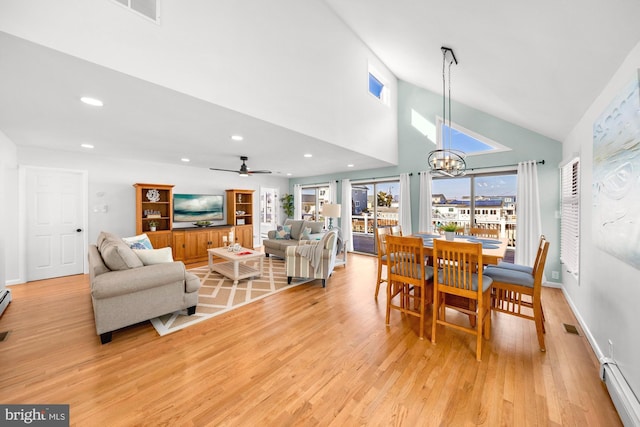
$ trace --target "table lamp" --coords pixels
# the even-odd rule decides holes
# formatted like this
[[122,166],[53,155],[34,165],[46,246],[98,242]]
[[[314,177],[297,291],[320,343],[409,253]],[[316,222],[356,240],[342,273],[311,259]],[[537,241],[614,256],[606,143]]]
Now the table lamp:
[[333,218],[340,218],[341,214],[341,204],[324,204],[322,212],[323,216],[329,218],[329,229],[333,229]]

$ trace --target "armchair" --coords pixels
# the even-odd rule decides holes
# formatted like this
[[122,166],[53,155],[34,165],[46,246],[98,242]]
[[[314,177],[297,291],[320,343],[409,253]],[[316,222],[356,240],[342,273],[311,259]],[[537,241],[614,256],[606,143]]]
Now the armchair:
[[289,284],[294,277],[322,279],[322,286],[326,287],[326,281],[332,273],[336,263],[338,232],[335,228],[326,233],[322,239],[318,241],[301,240],[297,246],[290,246],[286,248],[285,259],[286,271]]

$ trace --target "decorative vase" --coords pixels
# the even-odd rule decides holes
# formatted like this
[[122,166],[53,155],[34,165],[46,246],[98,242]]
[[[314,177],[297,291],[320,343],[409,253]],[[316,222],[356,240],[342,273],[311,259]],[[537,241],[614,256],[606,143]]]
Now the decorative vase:
[[156,231],[156,227],[154,226],[150,226],[150,230],[151,232],[155,232]]
[[453,231],[446,231],[444,232],[445,236],[445,239],[448,241],[453,241],[455,237],[455,232]]

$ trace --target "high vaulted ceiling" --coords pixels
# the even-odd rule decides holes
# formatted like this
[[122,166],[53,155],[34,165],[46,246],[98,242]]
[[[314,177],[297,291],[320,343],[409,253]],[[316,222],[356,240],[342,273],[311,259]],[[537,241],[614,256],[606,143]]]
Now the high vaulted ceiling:
[[[511,0],[484,2],[461,0],[434,2],[419,0],[323,0],[337,15],[377,56],[400,79],[438,93],[441,89],[442,46],[453,48],[460,63],[452,69],[452,96],[457,101],[559,141],[565,138],[631,50],[640,40],[640,0],[600,0],[515,2]],[[250,166],[296,177],[344,171],[347,160],[363,169],[390,166],[387,162],[191,97],[0,32],[0,128],[18,145],[33,145],[76,152],[85,130],[100,131],[103,142],[100,155],[123,156],[173,164],[180,155],[176,142],[193,145],[193,152],[206,152],[214,139],[220,158],[235,160],[216,163],[209,159],[193,158],[191,164],[197,167],[239,168],[240,162],[236,155],[248,155]],[[114,96],[110,109],[98,116],[66,96],[74,86],[99,84]],[[314,153],[314,169],[290,159],[312,149]],[[240,147],[229,144],[228,135],[238,128],[244,129],[245,140]]]
[[440,46],[452,47],[459,62],[452,70],[452,99],[562,142],[630,51],[640,40],[640,0],[600,0],[568,1],[546,0],[530,1],[496,0],[485,2],[459,0],[438,2],[414,0],[324,0],[391,70],[398,78],[438,93],[442,93],[442,81],[432,77],[442,74],[442,56]]

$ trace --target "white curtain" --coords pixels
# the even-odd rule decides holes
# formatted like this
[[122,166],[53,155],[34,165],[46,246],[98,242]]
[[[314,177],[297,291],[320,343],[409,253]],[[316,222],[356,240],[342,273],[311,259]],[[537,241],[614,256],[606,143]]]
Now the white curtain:
[[302,185],[298,184],[294,184],[294,219],[301,219],[302,217]]
[[352,213],[352,191],[351,184],[349,179],[342,179],[342,186],[341,209],[341,221],[340,223],[342,232],[342,236],[345,243],[345,251],[353,251]]
[[430,173],[426,171],[422,171],[420,174],[420,187],[419,210],[419,232],[433,232],[432,215],[432,179]]
[[537,173],[537,161],[519,162],[517,172],[517,218],[516,227],[517,233],[516,240],[515,263],[524,265],[533,266],[537,251],[540,236],[542,233],[540,209],[538,180]]
[[410,187],[410,176],[406,173],[402,173],[400,176],[400,196],[399,219],[399,225],[401,226],[403,235],[412,235],[411,212]]
[[330,197],[329,199],[331,204],[337,204],[338,202],[337,187],[337,183],[335,180],[331,180],[329,184],[329,193]]

